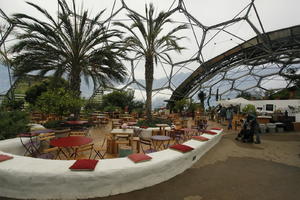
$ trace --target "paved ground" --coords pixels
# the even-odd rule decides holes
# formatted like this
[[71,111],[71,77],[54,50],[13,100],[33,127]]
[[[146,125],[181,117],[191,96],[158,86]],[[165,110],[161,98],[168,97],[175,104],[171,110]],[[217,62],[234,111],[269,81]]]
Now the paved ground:
[[[300,133],[291,132],[287,133],[266,134],[262,136],[262,144],[247,144],[238,142],[234,140],[236,132],[232,131],[225,131],[225,133],[219,144],[218,144],[200,159],[194,166],[183,173],[163,183],[151,187],[136,191],[104,198],[95,198],[91,200],[128,200],[132,199],[139,200],[202,200],[296,200],[300,199]],[[0,197],[0,200],[8,200],[10,199]]]
[[117,195],[105,198],[96,198],[92,200],[126,200],[130,199],[143,200],[153,199],[166,200],[258,200],[300,200],[300,133],[286,133],[266,134],[262,136],[262,144],[247,144],[238,142],[234,140],[236,133],[227,131],[220,142],[203,157],[190,169],[166,182],[144,189],[124,194]]

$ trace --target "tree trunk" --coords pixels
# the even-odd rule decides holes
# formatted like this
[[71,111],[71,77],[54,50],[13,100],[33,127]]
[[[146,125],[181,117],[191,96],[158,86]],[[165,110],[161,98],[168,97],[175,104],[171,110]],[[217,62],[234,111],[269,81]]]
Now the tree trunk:
[[152,117],[151,111],[152,109],[152,96],[153,78],[154,68],[153,64],[153,60],[152,56],[147,56],[149,57],[146,57],[145,67],[145,71],[146,89],[146,113],[147,119],[151,119]]
[[[72,90],[73,95],[75,95],[75,97],[80,98],[81,91],[80,90],[81,81],[80,74],[80,70],[74,69],[74,67],[71,71],[70,76],[70,83],[69,81],[71,92]],[[77,119],[81,118],[80,117],[80,108],[79,108],[74,111],[74,117]]]

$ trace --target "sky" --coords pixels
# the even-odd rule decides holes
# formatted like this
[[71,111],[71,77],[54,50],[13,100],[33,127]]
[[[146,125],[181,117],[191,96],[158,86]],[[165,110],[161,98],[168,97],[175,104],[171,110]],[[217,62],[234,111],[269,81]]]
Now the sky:
[[[184,3],[187,11],[200,22],[206,26],[211,26],[233,18],[237,14],[251,2],[251,0],[228,0],[224,1],[216,0],[185,0]],[[300,24],[300,18],[299,14],[300,0],[256,0],[255,3],[260,18],[266,32],[275,30]],[[220,34],[208,43],[208,41],[217,31],[211,31],[207,33],[206,44],[202,51],[204,60],[208,60],[243,42],[225,33]],[[189,59],[198,51],[197,43],[202,39],[202,30],[197,27],[193,27],[197,37],[195,38],[191,29],[180,32],[179,36],[185,36],[187,39],[182,40],[179,44],[183,45],[187,48],[180,54],[171,54],[174,63]],[[91,16],[100,11],[106,9],[103,20],[109,17],[112,11],[114,12],[121,7],[120,0],[116,0],[116,5],[114,0],[76,0],[76,7],[91,10]],[[0,0],[0,7],[9,17],[14,13],[24,13],[42,19],[38,12],[27,4],[24,0]],[[170,9],[173,2],[175,2],[172,8],[177,5],[178,0],[124,0],[129,8],[141,14],[144,13],[145,4],[152,2],[158,10],[166,10]],[[228,30],[238,36],[246,40],[255,36],[254,32],[246,22],[242,21],[229,27]],[[47,9],[54,17],[57,11],[57,0],[27,0]],[[171,70],[171,66],[167,65],[161,66],[160,65],[155,68],[154,77],[158,80],[170,75]],[[194,62],[186,65],[182,68],[182,66],[174,67],[174,73],[187,73],[189,74],[199,66],[199,63]],[[136,79],[144,79],[144,61],[142,60],[136,63],[135,75]],[[189,20],[181,12],[176,12],[171,18],[176,21],[175,25],[182,23],[189,23]],[[112,19],[117,20],[127,19],[126,14],[126,10],[123,10]],[[258,27],[258,21],[255,14],[252,9],[249,14],[250,20]],[[70,6],[71,0],[67,0]],[[245,12],[242,12],[240,16],[243,16]],[[172,27],[166,27],[166,31]],[[141,95],[136,95],[141,99]],[[166,93],[170,94],[170,90]]]

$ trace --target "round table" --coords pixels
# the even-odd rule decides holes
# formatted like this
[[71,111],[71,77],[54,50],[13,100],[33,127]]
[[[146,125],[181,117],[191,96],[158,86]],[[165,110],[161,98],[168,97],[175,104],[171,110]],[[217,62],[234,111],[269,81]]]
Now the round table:
[[50,145],[54,146],[59,148],[58,155],[61,151],[67,158],[71,158],[74,154],[76,152],[70,153],[69,152],[69,156],[65,154],[65,152],[61,149],[64,148],[72,148],[74,152],[73,146],[74,147],[78,147],[87,144],[91,143],[93,140],[93,139],[88,137],[82,136],[67,136],[69,137],[65,137],[54,139],[50,141]]
[[69,137],[64,137],[51,140],[50,143],[52,146],[61,147],[72,147],[84,145],[92,142],[93,140],[93,139],[88,137],[82,136],[67,136]]
[[[151,141],[152,139],[154,149],[158,151],[162,149],[166,149],[169,145],[171,138],[172,137],[160,135],[154,135],[156,136],[151,136]],[[165,146],[164,143],[167,142],[167,143]]]
[[165,128],[170,126],[167,124],[155,124],[156,126],[160,128],[160,134],[162,135],[166,135]]

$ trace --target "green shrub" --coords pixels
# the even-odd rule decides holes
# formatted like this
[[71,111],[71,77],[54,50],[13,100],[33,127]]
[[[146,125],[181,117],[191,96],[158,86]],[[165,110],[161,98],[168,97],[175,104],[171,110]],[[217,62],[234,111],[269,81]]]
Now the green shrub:
[[76,111],[80,109],[83,103],[83,101],[72,94],[72,92],[65,90],[67,89],[61,88],[57,88],[59,89],[50,90],[46,92],[42,93],[42,95],[38,97],[35,106],[37,110],[43,113],[50,114],[56,114],[56,115],[61,117],[70,115],[72,113],[76,113]]
[[254,105],[249,104],[245,106],[242,110],[242,112],[250,114],[255,114],[256,113],[256,109]]
[[156,127],[155,123],[156,124],[168,124],[170,127],[172,123],[172,121],[168,119],[155,118],[151,118],[153,119],[141,120],[137,122],[137,126],[143,126],[152,127]]
[[0,113],[0,140],[8,139],[9,138],[13,138],[17,136],[17,135],[21,133],[28,132],[29,130],[28,124],[29,122],[29,117],[27,113],[22,111],[10,111],[6,112],[2,111]]
[[50,121],[47,121],[44,125],[45,128],[51,129],[58,128],[62,127],[62,125],[64,122],[64,120],[54,120]]

